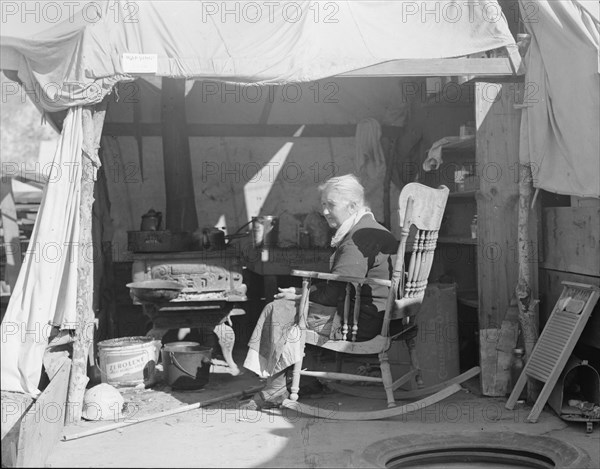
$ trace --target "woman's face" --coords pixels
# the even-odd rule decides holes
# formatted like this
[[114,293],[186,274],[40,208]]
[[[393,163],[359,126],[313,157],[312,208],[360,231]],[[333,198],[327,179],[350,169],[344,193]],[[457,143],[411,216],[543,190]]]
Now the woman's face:
[[343,199],[337,191],[329,191],[322,194],[321,201],[322,211],[330,227],[337,228],[345,221],[356,212],[354,204]]

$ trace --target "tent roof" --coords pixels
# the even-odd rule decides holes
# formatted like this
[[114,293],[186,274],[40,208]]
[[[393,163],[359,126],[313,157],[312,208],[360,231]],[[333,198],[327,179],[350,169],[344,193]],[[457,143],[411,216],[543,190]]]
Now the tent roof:
[[[458,2],[446,0],[432,2],[346,1],[243,2],[159,1],[130,2],[123,0],[103,1],[101,13],[97,10],[98,2],[72,7],[73,2],[36,2],[39,18],[53,19],[56,25],[48,30],[40,24],[30,25],[36,14],[9,14],[1,38],[2,68],[17,70],[19,78],[27,88],[39,92],[42,107],[51,110],[100,101],[118,81],[128,80],[144,74],[195,79],[209,78],[246,83],[273,83],[304,82],[347,73],[366,75],[426,75],[419,68],[420,61],[465,56],[515,44],[506,21],[496,0]],[[398,66],[389,66],[400,60],[413,60]],[[445,74],[443,62],[439,62],[440,75]]]

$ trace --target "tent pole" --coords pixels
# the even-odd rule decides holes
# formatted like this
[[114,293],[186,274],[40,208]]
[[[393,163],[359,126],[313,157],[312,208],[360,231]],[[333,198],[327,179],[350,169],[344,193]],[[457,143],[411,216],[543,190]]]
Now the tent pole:
[[94,188],[97,172],[100,165],[98,150],[106,108],[106,99],[100,104],[96,107],[92,106],[85,106],[82,111],[83,140],[82,151],[82,167],[79,215],[80,219],[79,248],[77,274],[77,299],[76,303],[77,317],[73,347],[72,365],[69,382],[65,424],[77,423],[81,418],[83,398],[88,381],[87,366],[89,350],[94,338],[95,314],[93,310],[93,266],[94,262],[92,254],[94,251],[92,243],[92,213]]
[[[519,321],[522,333],[526,359],[530,357],[538,338],[539,319],[537,314],[536,307],[539,302],[532,290],[535,285],[531,278],[530,263],[537,267],[537,243],[533,240],[530,231],[530,210],[533,186],[531,165],[519,163],[519,198],[518,221],[518,260],[519,276],[517,285],[515,289],[519,310]],[[536,385],[532,379],[528,377],[528,401],[535,402]]]

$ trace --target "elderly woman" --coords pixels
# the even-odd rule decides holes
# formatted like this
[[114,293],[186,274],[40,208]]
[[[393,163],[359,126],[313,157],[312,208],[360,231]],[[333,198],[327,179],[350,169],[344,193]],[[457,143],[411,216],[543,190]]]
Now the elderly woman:
[[[335,249],[330,261],[330,272],[337,275],[389,279],[393,268],[393,256],[396,252],[397,242],[391,233],[376,221],[364,199],[364,188],[353,174],[330,179],[320,186],[322,211],[329,225],[337,230],[330,243]],[[285,371],[302,357],[304,345],[296,321],[301,290],[291,287],[280,289],[273,302],[269,303],[262,312],[249,344],[249,351],[243,366],[262,377],[267,377],[267,385],[244,408],[258,409],[279,406],[288,396]],[[340,319],[345,291],[345,284],[331,281],[316,284],[311,287],[307,326],[327,338],[341,338]],[[388,287],[364,285],[361,291],[361,303],[358,340],[367,340],[380,333],[388,291]]]

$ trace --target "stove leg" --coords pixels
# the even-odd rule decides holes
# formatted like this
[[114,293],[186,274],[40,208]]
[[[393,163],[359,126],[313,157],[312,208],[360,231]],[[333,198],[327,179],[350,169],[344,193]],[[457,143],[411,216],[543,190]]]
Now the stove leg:
[[218,337],[219,344],[221,347],[224,358],[230,369],[230,373],[234,376],[239,375],[240,371],[233,359],[232,354],[233,348],[235,341],[235,334],[233,329],[228,325],[224,323],[216,325],[213,331]]

